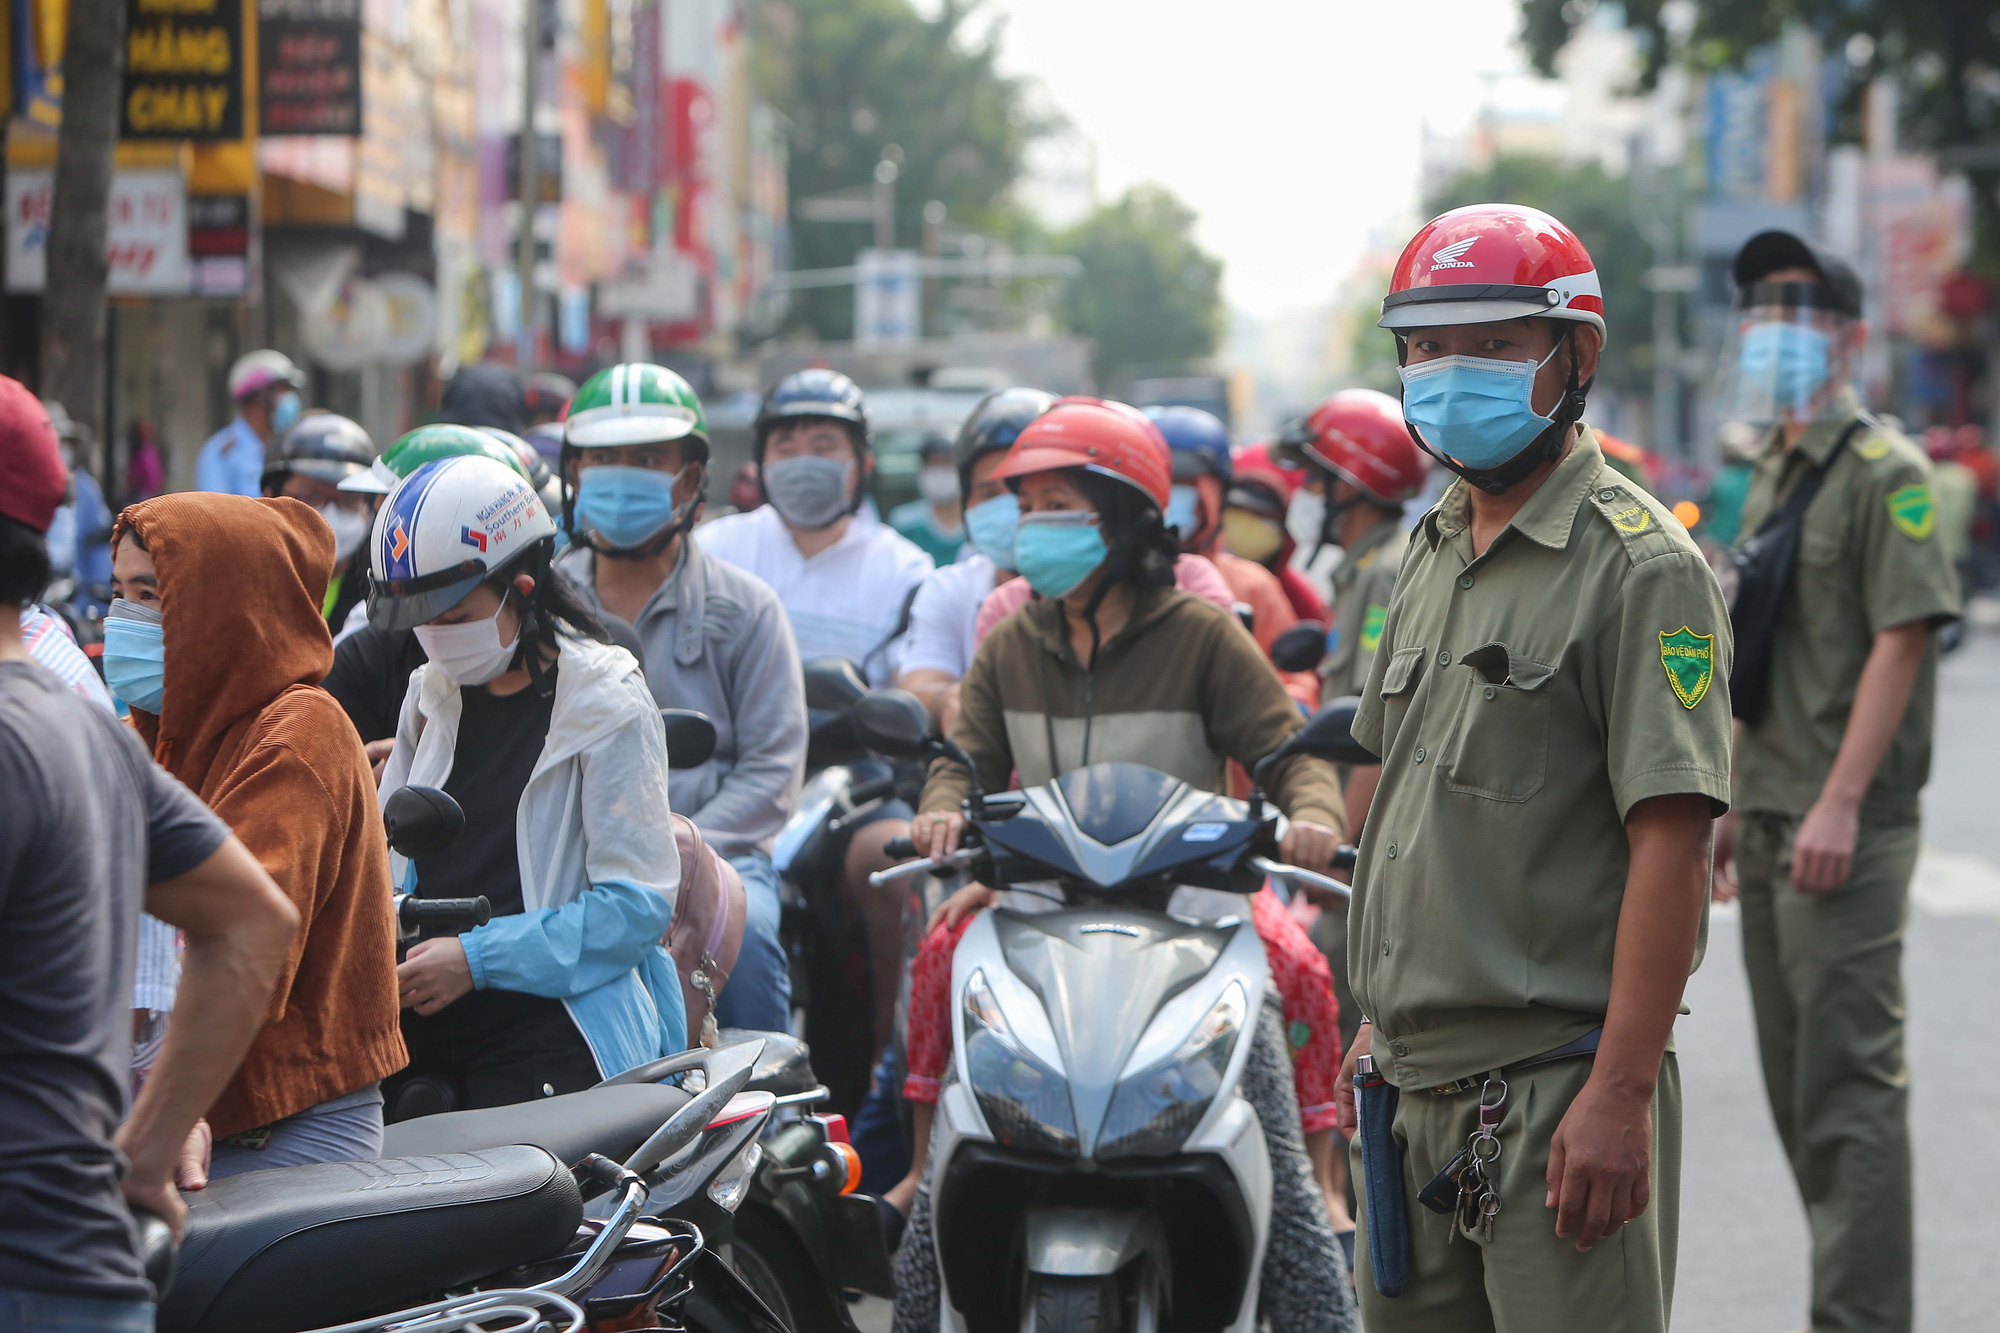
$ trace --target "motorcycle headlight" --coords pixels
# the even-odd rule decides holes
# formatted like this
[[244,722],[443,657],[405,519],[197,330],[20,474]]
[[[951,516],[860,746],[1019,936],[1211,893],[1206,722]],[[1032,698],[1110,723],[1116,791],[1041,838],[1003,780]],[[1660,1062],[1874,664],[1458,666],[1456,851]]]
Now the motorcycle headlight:
[[961,1027],[971,1089],[997,1142],[1024,1151],[1073,1156],[1077,1149],[1077,1131],[1065,1079],[1026,1050],[1013,1034],[981,970],[973,973],[966,985]]
[[1099,1138],[1098,1157],[1164,1156],[1176,1153],[1206,1113],[1220,1087],[1246,1018],[1247,1000],[1241,982],[1232,982],[1170,1057],[1120,1082],[1114,1093]]

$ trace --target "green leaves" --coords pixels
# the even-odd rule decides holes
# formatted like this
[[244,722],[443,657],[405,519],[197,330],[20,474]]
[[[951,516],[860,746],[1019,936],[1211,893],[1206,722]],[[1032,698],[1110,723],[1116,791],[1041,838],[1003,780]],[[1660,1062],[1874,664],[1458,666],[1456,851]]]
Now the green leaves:
[[1223,328],[1224,309],[1220,289],[1223,262],[1199,248],[1192,234],[1198,215],[1163,186],[1142,183],[1056,238],[1053,247],[1076,257],[1085,265],[1084,277],[1066,288],[1061,312],[1069,329],[1096,340],[1096,374],[1101,386],[1115,394],[1120,383],[1134,374],[1181,370],[1214,351]]

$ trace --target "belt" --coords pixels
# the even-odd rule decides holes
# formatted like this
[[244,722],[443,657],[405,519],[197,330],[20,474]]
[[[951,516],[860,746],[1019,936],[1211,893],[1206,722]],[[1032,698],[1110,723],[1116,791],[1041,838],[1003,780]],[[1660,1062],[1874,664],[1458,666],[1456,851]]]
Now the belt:
[[1480,1089],[1487,1081],[1496,1077],[1504,1079],[1540,1066],[1568,1059],[1594,1055],[1600,1043],[1602,1031],[1601,1026],[1564,1045],[1500,1068],[1485,1074],[1463,1078],[1425,1089],[1432,1095],[1447,1096]]

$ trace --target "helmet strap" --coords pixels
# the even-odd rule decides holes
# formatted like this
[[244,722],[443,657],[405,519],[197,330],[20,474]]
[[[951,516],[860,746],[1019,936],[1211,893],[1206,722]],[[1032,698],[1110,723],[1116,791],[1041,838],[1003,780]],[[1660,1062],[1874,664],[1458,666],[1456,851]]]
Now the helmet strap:
[[[1450,471],[1489,495],[1500,496],[1548,462],[1561,458],[1571,429],[1583,416],[1587,395],[1595,377],[1579,383],[1578,362],[1573,339],[1575,324],[1567,320],[1560,339],[1569,344],[1567,384],[1549,426],[1512,459],[1497,468],[1486,470],[1468,469],[1431,446],[1414,427],[1405,422],[1406,430],[1415,444]],[[1399,365],[1406,363],[1407,342],[1398,334]]]

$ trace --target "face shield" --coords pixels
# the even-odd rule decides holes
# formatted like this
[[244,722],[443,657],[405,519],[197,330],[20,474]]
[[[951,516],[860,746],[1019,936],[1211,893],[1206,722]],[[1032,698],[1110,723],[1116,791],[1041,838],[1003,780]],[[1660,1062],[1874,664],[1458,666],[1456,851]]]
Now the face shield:
[[1853,382],[1861,345],[1861,321],[1827,288],[1814,282],[1755,283],[1744,291],[1722,353],[1720,415],[1723,423],[1767,427],[1786,421],[1811,421],[1832,411]]

